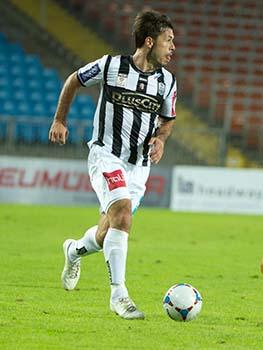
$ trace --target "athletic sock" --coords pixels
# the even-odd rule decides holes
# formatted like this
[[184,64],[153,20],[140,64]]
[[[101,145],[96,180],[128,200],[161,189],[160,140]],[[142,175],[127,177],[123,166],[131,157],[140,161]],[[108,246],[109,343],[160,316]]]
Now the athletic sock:
[[72,242],[70,246],[68,252],[69,258],[72,262],[78,258],[83,256],[92,254],[101,250],[103,248],[97,243],[96,238],[96,234],[98,226],[97,225],[92,227],[86,231],[83,237],[78,240]]
[[105,260],[108,267],[111,286],[111,300],[115,300],[119,298],[123,298],[128,296],[128,292],[125,283],[126,263],[128,244],[128,233],[114,228],[109,228],[105,238],[103,248]]

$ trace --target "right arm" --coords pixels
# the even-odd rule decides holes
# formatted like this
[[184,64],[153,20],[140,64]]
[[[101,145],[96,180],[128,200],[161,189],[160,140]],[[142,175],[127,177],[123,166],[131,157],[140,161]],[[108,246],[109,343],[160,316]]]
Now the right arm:
[[106,55],[101,58],[93,62],[89,63],[75,72],[70,75],[65,82],[60,95],[58,103],[53,122],[50,129],[49,134],[49,138],[52,142],[61,144],[61,145],[65,144],[68,135],[67,122],[67,114],[70,108],[72,102],[77,91],[81,86],[88,87],[102,82],[103,80],[104,74],[103,74],[105,63],[107,59],[108,55]]
[[67,135],[68,137],[67,120],[67,115],[76,93],[78,89],[82,86],[77,76],[77,72],[74,72],[67,78],[61,91],[56,111],[54,117],[53,122],[50,128],[49,135],[49,139],[51,142],[58,143],[62,145],[66,143]]

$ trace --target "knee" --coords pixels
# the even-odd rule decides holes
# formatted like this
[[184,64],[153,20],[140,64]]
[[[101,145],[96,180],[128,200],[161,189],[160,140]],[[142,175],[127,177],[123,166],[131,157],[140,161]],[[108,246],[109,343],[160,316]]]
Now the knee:
[[127,232],[131,231],[130,230],[132,219],[131,208],[131,204],[130,200],[121,200],[114,203],[112,204],[108,211],[108,213],[110,224],[111,227]]

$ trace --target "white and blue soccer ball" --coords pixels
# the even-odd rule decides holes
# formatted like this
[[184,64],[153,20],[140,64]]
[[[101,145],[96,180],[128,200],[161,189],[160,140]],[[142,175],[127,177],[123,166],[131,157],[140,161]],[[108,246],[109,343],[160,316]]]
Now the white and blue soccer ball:
[[176,284],[169,288],[164,297],[163,302],[163,307],[168,316],[172,319],[178,321],[190,321],[196,318],[200,312],[202,307],[202,299],[201,295],[198,290],[191,285],[186,283],[182,283],[180,284]]

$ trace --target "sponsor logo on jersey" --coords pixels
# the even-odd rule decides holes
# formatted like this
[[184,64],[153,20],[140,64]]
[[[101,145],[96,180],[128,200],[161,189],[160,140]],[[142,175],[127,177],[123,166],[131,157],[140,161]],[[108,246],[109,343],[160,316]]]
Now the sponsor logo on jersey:
[[118,169],[114,171],[109,173],[107,172],[103,172],[103,175],[107,182],[109,190],[111,191],[118,188],[122,187],[126,187],[126,184],[124,176],[121,169]]
[[85,83],[92,78],[94,78],[101,70],[98,64],[95,64],[90,68],[82,72],[79,72],[79,78],[80,78],[82,83]]
[[127,80],[128,75],[127,74],[119,73],[117,77],[117,79],[116,86],[121,87],[125,87],[125,84]]
[[129,108],[135,108],[142,112],[153,113],[158,113],[160,109],[161,105],[161,104],[158,99],[153,96],[150,96],[145,94],[141,94],[136,92],[132,92],[112,91],[112,96],[111,94],[112,102]]

